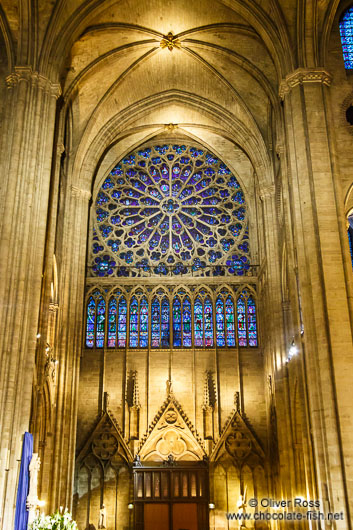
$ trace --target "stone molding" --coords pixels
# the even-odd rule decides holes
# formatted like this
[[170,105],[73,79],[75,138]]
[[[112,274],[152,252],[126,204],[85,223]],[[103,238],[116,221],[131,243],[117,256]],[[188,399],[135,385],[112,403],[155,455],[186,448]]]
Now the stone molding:
[[298,68],[293,72],[287,75],[285,79],[281,83],[279,89],[279,97],[283,100],[288,93],[295,87],[307,83],[321,83],[327,86],[331,86],[332,76],[328,71],[321,68]]
[[260,196],[260,198],[262,201],[267,198],[272,198],[275,194],[275,186],[276,185],[272,184],[261,189]]
[[72,196],[76,198],[80,198],[88,201],[91,197],[91,193],[90,191],[81,189],[75,186],[71,185],[71,192]]
[[12,89],[18,85],[22,81],[26,82],[32,86],[41,89],[50,95],[57,99],[61,94],[61,88],[60,84],[53,83],[46,77],[38,72],[33,71],[31,67],[20,67],[15,67],[13,72],[6,77],[6,84],[8,89]]

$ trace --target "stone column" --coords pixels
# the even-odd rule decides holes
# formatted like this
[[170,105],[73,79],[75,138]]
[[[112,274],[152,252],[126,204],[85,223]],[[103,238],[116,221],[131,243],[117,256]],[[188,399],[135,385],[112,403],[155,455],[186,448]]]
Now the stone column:
[[353,432],[351,428],[353,417],[351,398],[351,374],[353,370],[353,352],[346,276],[343,256],[348,250],[348,244],[342,240],[340,222],[343,206],[339,197],[340,182],[335,167],[334,127],[330,117],[329,95],[330,75],[322,69],[298,69],[287,77],[281,84],[280,94],[284,101],[284,107],[289,165],[288,169],[294,242],[298,263],[298,275],[301,294],[306,358],[306,373],[314,450],[320,497],[331,511],[345,511],[345,520],[336,522],[339,528],[350,528],[349,499],[353,510]]
[[[58,362],[57,369],[57,377],[56,420],[53,436],[53,458],[49,484],[47,484],[48,510],[54,510],[61,506],[71,507],[75,457],[75,450],[77,415],[77,399],[79,376],[79,366],[82,347],[82,333],[84,322],[83,308],[85,279],[87,232],[90,192],[67,183],[66,188],[63,192],[63,213],[61,217],[62,227],[61,233],[62,240],[58,245],[62,248],[60,257],[59,290],[58,296],[60,301],[57,319],[56,353]],[[47,488],[43,483],[43,489]]]
[[5,501],[0,507],[0,529],[12,528],[17,479],[23,434],[29,427],[29,422],[35,350],[39,311],[46,230],[56,105],[60,87],[28,67],[17,67],[7,79],[7,96],[2,136],[0,142],[1,191],[0,196],[0,319],[1,323],[0,340],[1,355],[0,368],[0,496]]

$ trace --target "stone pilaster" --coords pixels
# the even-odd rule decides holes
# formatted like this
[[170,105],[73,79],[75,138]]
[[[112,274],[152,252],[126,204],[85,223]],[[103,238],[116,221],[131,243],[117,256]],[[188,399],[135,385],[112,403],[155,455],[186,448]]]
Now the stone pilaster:
[[343,255],[347,250],[342,240],[340,222],[342,205],[338,198],[339,181],[334,169],[335,141],[330,135],[333,125],[330,120],[329,97],[330,74],[322,69],[298,69],[287,77],[281,85],[280,94],[284,101],[289,167],[289,187],[291,194],[293,231],[298,263],[298,276],[302,302],[303,323],[305,331],[306,373],[314,451],[315,464],[318,476],[320,499],[328,502],[331,511],[345,511],[345,520],[336,524],[341,528],[349,528],[349,513],[348,498],[353,499],[352,463],[353,459],[352,410],[349,398],[351,390],[351,375],[353,368],[353,352],[347,288]]
[[2,325],[0,335],[1,360],[0,369],[0,498],[5,498],[0,510],[0,529],[12,528],[18,469],[23,433],[28,430],[32,389],[34,360],[40,300],[48,205],[56,104],[60,87],[28,67],[17,67],[7,79],[7,96],[2,137],[0,141],[1,176],[2,186],[0,197],[0,250],[1,254],[0,269],[0,317]]
[[65,195],[65,207],[62,218],[62,236],[64,244],[65,252],[61,259],[61,265],[59,275],[59,295],[60,302],[57,320],[56,350],[58,359],[57,376],[56,424],[54,430],[52,471],[50,475],[50,481],[47,485],[49,510],[56,509],[59,505],[71,507],[74,470],[77,415],[77,399],[80,357],[82,345],[83,316],[82,307],[84,296],[85,276],[88,206],[91,193],[73,185],[67,184]]

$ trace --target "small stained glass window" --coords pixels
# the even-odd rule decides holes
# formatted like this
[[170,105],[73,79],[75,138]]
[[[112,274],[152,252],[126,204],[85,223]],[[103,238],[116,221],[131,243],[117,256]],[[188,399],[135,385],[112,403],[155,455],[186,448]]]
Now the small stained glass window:
[[196,298],[194,306],[194,335],[195,347],[202,347],[203,345],[203,309],[201,300],[198,298]]
[[213,347],[213,326],[212,307],[212,303],[209,297],[208,296],[205,300],[204,305],[204,312],[205,340],[205,344],[204,342],[205,347]]
[[257,339],[257,329],[256,312],[256,308],[255,303],[252,297],[250,296],[247,301],[248,324],[248,330],[249,346],[252,347],[257,347],[258,344]]
[[153,300],[152,304],[151,325],[151,336],[152,348],[156,348],[160,347],[160,303],[158,298],[157,297]]
[[229,295],[226,301],[226,326],[227,346],[230,347],[235,347],[235,323],[234,310],[234,306],[232,298]]
[[340,30],[341,41],[345,68],[349,70],[353,69],[353,6],[344,12],[340,20],[339,26]]
[[147,298],[143,297],[140,304],[140,348],[147,348],[148,346],[148,305]]
[[101,298],[98,302],[97,307],[97,311],[96,334],[96,347],[99,348],[103,348],[104,346],[105,324],[105,303],[104,299]]
[[181,305],[180,299],[179,298],[175,298],[173,302],[173,346],[176,347],[181,347],[182,343],[182,329],[181,331],[182,326]]
[[191,347],[192,343],[192,333],[191,324],[192,320],[191,307],[191,303],[189,297],[185,297],[184,301],[183,302],[183,346],[189,348],[187,347]]
[[96,310],[95,303],[93,297],[90,297],[88,302],[87,309],[87,313],[86,336],[86,345],[89,349],[94,347],[94,343],[95,321],[95,308]]
[[125,297],[121,297],[119,301],[118,310],[118,348],[126,348],[127,332],[127,303]]
[[238,298],[237,305],[237,309],[238,331],[238,341],[240,347],[247,347],[247,341],[246,318],[246,308],[245,301],[243,295]]
[[224,309],[224,304],[223,299],[219,296],[216,301],[216,336],[217,346],[220,347],[224,347],[225,345],[225,332]]
[[112,348],[116,347],[116,338],[117,326],[116,322],[117,314],[117,302],[115,298],[112,298],[109,303],[108,327],[108,347]]
[[167,298],[162,299],[162,303],[161,308],[162,306],[161,315],[161,346],[164,348],[169,347],[170,342],[169,341],[169,333],[170,319],[170,315],[169,302]]
[[138,326],[139,322],[138,307],[138,302],[135,296],[131,299],[130,308],[130,347],[134,348],[138,347]]

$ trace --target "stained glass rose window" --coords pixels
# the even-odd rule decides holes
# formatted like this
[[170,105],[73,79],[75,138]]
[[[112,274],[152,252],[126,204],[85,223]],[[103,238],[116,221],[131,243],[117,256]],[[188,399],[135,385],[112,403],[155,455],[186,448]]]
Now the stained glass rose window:
[[97,195],[94,206],[93,240],[89,273],[94,276],[124,276],[177,275],[191,274],[195,276],[244,275],[250,267],[247,213],[244,195],[238,181],[225,164],[209,151],[192,145],[153,145],[140,149],[124,158],[110,173],[104,181]]

